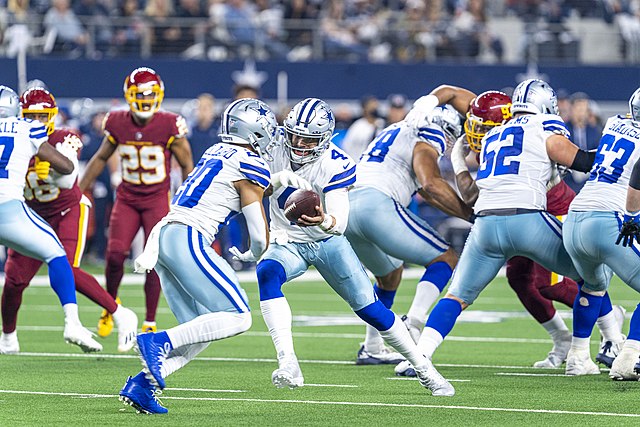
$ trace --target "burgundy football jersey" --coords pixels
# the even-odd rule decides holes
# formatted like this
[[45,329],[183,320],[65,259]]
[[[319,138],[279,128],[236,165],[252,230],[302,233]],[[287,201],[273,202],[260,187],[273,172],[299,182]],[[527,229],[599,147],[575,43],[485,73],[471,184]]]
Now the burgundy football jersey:
[[[53,184],[38,179],[34,166],[36,159],[32,159],[27,173],[24,194],[28,206],[35,210],[39,215],[45,218],[59,214],[71,207],[78,204],[81,198],[82,194],[78,186],[77,179],[71,189],[62,189]],[[57,143],[62,143],[66,142],[79,149],[82,145],[80,138],[73,131],[66,129],[56,129],[48,136],[48,143],[55,147]]]
[[558,216],[567,214],[571,203],[577,194],[563,181],[561,181],[547,192],[547,211],[553,215]]
[[171,152],[169,148],[174,139],[185,136],[187,132],[186,122],[182,116],[169,112],[157,111],[145,126],[138,126],[133,120],[131,111],[111,111],[105,118],[104,125],[104,132],[109,141],[117,146],[117,151],[120,159],[122,172],[122,181],[117,190],[117,197],[134,202],[141,197],[152,197],[157,195],[166,198],[170,188],[170,182]]

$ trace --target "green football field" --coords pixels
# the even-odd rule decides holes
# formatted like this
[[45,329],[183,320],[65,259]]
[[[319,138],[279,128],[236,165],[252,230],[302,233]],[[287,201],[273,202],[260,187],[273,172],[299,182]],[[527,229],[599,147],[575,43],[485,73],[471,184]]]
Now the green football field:
[[[532,363],[543,358],[552,346],[543,329],[526,314],[504,279],[496,279],[461,319],[433,359],[437,367],[456,389],[456,397],[434,397],[415,380],[394,377],[393,366],[359,367],[353,363],[365,328],[340,298],[323,282],[298,282],[284,287],[294,315],[294,338],[306,385],[295,390],[273,388],[269,377],[276,366],[274,350],[259,311],[257,286],[255,282],[242,283],[249,295],[254,314],[252,330],[240,336],[214,343],[197,359],[167,379],[167,387],[161,399],[170,412],[165,415],[141,415],[118,401],[117,394],[128,376],[138,372],[141,366],[135,354],[117,354],[115,334],[103,341],[104,353],[85,355],[76,347],[65,344],[62,338],[63,314],[51,289],[44,286],[28,288],[20,314],[18,330],[22,354],[0,356],[0,426],[45,425],[77,426],[160,425],[174,426],[245,425],[361,425],[378,426],[455,425],[640,425],[640,382],[611,382],[605,372],[598,376],[567,378],[562,369],[538,370],[530,368]],[[628,287],[615,280],[611,289],[612,300],[627,309],[627,320],[640,298]],[[142,286],[126,284],[121,289],[122,300],[142,318],[144,303]],[[401,314],[408,310],[416,281],[407,279],[399,290],[394,309]],[[83,323],[94,329],[101,310],[80,296],[80,312]],[[172,327],[176,322],[162,298],[158,319],[160,328]],[[592,340],[592,354],[597,353],[598,333]],[[559,307],[570,324],[568,307]]]

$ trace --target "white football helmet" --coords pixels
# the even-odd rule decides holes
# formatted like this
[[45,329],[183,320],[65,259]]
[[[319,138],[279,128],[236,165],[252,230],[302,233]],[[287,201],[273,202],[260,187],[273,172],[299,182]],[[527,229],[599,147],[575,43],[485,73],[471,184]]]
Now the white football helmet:
[[0,118],[14,117],[18,117],[20,115],[21,107],[19,98],[15,91],[8,87],[0,84]]
[[547,114],[558,114],[558,107],[556,94],[552,87],[547,83],[538,79],[528,79],[519,84],[514,90],[512,97],[511,113],[527,113],[538,114],[542,113]]
[[[328,104],[320,99],[314,98],[307,98],[294,106],[284,121],[286,137],[284,142],[289,159],[294,163],[299,164],[304,164],[312,162],[321,156],[329,145],[335,126],[335,121],[334,116]],[[295,135],[301,138],[296,138],[296,145],[294,145],[294,139]]]
[[463,123],[463,118],[450,104],[444,104],[446,105],[439,106],[433,109],[431,113],[429,114],[431,122],[441,127],[445,134],[445,140],[448,148],[452,147],[456,140],[462,135],[463,129],[462,125]]
[[222,142],[246,145],[251,145],[261,157],[269,161],[273,159],[271,155],[271,150],[277,140],[277,120],[274,113],[267,104],[259,100],[250,98],[244,98],[232,102],[225,110],[222,117],[222,123],[220,137]]
[[640,88],[638,88],[632,95],[629,100],[630,117],[634,122],[636,126],[640,127]]

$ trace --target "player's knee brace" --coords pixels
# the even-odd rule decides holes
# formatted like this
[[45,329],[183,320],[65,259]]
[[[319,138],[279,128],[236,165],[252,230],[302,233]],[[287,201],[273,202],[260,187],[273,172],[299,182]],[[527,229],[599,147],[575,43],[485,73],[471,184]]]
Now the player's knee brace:
[[258,281],[260,296],[260,300],[263,301],[276,298],[284,297],[281,289],[286,279],[286,273],[283,266],[276,261],[269,259],[262,261],[257,265],[256,270]]
[[391,328],[395,320],[395,316],[392,311],[388,309],[379,300],[355,312],[361,319],[378,330],[381,331],[385,331]]

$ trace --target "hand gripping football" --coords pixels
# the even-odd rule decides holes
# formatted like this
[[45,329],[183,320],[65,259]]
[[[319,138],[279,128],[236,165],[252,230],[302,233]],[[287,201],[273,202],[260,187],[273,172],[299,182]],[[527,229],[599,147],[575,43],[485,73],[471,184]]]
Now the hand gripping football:
[[319,195],[313,191],[308,190],[298,189],[291,194],[285,201],[284,210],[285,217],[292,222],[298,222],[299,218],[303,215],[311,216],[312,217],[317,215],[315,207],[320,205],[321,201]]

